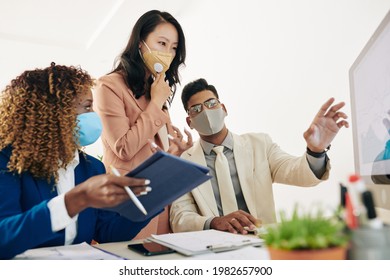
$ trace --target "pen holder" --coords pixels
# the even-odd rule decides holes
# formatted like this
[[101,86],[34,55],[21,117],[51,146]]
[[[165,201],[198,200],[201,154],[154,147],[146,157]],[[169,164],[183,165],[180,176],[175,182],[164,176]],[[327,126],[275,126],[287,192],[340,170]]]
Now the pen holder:
[[390,259],[390,226],[385,226],[380,229],[375,229],[363,227],[352,231],[351,234],[351,240],[350,247],[348,251],[347,258],[351,260],[381,260]]

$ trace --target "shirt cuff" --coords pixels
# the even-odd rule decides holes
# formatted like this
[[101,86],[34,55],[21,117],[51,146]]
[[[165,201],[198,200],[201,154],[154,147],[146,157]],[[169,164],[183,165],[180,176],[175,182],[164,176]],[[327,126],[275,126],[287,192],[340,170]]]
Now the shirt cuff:
[[212,217],[208,219],[207,219],[204,225],[204,230],[206,230],[210,229],[210,227],[211,221],[216,217]]
[[306,157],[309,164],[310,168],[314,174],[315,174],[318,179],[322,178],[326,171],[326,166],[328,159],[328,158],[326,155],[323,157],[318,158],[310,155],[311,154],[306,154]]
[[65,199],[64,198],[65,194],[61,194],[56,197],[50,200],[47,205],[49,209],[52,228],[52,231],[55,232],[65,229],[66,227],[77,220],[78,214],[71,218],[68,214],[65,203]]

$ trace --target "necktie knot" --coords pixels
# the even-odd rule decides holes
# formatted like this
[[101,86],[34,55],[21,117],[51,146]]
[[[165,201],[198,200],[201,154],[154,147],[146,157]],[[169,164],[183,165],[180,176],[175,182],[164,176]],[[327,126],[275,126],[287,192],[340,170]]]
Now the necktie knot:
[[213,146],[213,150],[217,155],[219,154],[223,154],[224,148],[224,146],[215,146],[214,148]]

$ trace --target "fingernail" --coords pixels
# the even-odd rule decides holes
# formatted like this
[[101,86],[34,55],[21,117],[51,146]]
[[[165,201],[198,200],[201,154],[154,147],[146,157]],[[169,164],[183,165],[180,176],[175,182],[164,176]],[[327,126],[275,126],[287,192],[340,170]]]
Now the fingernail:
[[172,135],[168,134],[168,138],[171,140],[175,139],[174,138]]
[[150,180],[146,179],[144,183],[144,185],[150,185]]
[[147,191],[143,191],[142,193],[141,191],[139,195],[147,195],[149,193]]
[[148,187],[145,188],[145,192],[149,192],[152,191],[152,188],[148,186]]
[[153,141],[149,140],[152,147],[154,148],[158,148],[157,144]]

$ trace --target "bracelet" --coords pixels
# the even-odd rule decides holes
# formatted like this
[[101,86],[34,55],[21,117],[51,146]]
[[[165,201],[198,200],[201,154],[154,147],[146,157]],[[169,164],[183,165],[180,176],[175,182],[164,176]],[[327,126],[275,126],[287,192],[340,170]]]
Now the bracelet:
[[316,158],[321,158],[325,156],[326,152],[330,149],[331,145],[329,145],[324,151],[319,153],[311,151],[307,146],[307,148],[306,152],[308,152],[306,153]]

